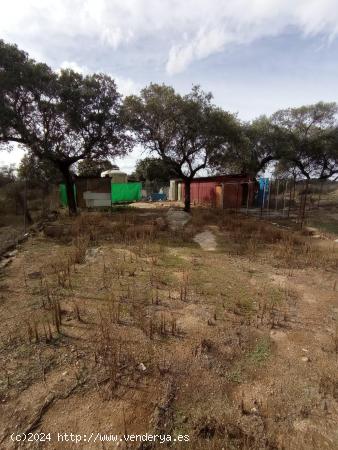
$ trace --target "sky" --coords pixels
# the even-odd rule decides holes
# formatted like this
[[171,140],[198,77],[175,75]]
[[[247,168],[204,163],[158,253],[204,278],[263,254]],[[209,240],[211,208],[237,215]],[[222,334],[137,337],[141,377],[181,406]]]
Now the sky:
[[[2,0],[0,19],[0,38],[17,45],[35,59],[47,63],[56,70],[67,67],[86,73],[97,72],[108,72],[116,81],[122,95],[136,93],[151,82],[170,84],[182,94],[187,93],[194,84],[199,84],[204,90],[213,92],[215,103],[223,108],[237,114],[241,120],[251,120],[262,114],[270,114],[279,109],[324,101],[338,101],[338,0],[75,0]],[[116,161],[122,169],[130,173],[137,159],[146,156],[137,148],[129,157]],[[10,153],[1,152],[0,163],[18,163],[22,155],[22,150],[15,150]]]

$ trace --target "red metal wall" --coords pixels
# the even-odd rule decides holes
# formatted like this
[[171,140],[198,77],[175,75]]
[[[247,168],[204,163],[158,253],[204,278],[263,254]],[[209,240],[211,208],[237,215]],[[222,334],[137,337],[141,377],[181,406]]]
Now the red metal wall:
[[193,182],[191,185],[191,203],[196,204],[206,205],[210,205],[215,206],[215,187],[217,183],[212,181],[208,181],[206,182]]
[[[215,205],[215,189],[217,185],[223,185],[223,208],[238,208],[242,206],[242,201],[244,185],[251,181],[248,185],[249,205],[250,207],[252,205],[254,198],[255,183],[248,177],[244,176],[218,176],[216,177],[210,177],[195,179],[191,184],[191,203],[194,204],[206,205],[214,207]],[[182,187],[182,199],[184,199],[184,184]]]
[[226,208],[237,208],[241,207],[242,203],[242,199],[243,191],[242,185],[237,182],[235,183],[237,184],[224,184],[223,197],[223,207]]

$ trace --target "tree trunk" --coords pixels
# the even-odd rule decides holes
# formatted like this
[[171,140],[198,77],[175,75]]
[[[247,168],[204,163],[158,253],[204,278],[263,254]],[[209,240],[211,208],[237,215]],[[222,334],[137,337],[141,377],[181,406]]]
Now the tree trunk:
[[33,220],[27,206],[27,202],[26,199],[19,190],[15,190],[15,194],[16,203],[18,203],[25,216],[26,223],[27,222],[30,226],[33,222]]
[[189,212],[190,212],[191,194],[191,179],[188,178],[184,180],[185,184],[185,196],[184,207],[184,211]]
[[74,187],[73,178],[68,166],[63,166],[63,167],[59,169],[61,170],[66,187],[67,199],[68,207],[70,216],[71,215],[76,215],[77,213],[77,208],[76,201],[74,193]]

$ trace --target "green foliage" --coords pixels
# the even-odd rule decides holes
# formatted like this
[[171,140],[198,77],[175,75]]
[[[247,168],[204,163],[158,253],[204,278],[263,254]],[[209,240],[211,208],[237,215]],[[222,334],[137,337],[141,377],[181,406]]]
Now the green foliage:
[[79,176],[93,176],[98,177],[102,174],[101,173],[105,171],[113,168],[112,164],[109,160],[105,159],[93,160],[95,159],[85,159],[81,161],[80,161],[77,166],[77,171]]
[[60,170],[66,184],[70,210],[76,211],[70,168],[75,162],[84,159],[99,159],[123,154],[130,148],[131,140],[126,134],[120,115],[121,97],[117,90],[115,82],[108,75],[96,74],[84,76],[71,70],[64,70],[59,73],[54,72],[46,65],[37,63],[16,47],[0,41],[0,142],[17,142],[26,145],[34,155],[42,160],[48,160]]
[[228,382],[233,383],[237,383],[239,384],[243,382],[243,373],[240,367],[236,367],[231,370],[226,374],[226,378]]
[[169,182],[170,178],[174,177],[175,173],[172,171],[170,169],[163,160],[159,158],[148,157],[137,161],[135,171],[132,175],[135,179],[139,181],[162,182]]
[[178,177],[184,179],[186,186],[185,210],[190,210],[190,182],[199,171],[208,167],[210,159],[215,151],[227,146],[230,140],[234,139],[238,130],[237,121],[233,115],[218,108],[212,104],[212,94],[204,92],[196,85],[189,94],[182,96],[174,91],[172,87],[162,85],[152,84],[141,91],[140,95],[127,97],[124,104],[124,115],[126,122],[136,136],[138,143],[149,151],[158,155],[163,161],[168,169]]
[[142,90],[140,96],[130,96],[125,99],[124,110],[125,116],[130,128],[135,132],[139,142],[150,151],[156,153],[165,163],[168,169],[184,179],[193,178],[198,171],[207,167],[211,155],[214,150],[226,144],[236,133],[236,120],[231,114],[223,111],[211,103],[212,95],[204,92],[196,85],[188,95],[182,96],[175,92],[173,88],[163,85],[152,84],[146,88]]
[[62,176],[59,170],[48,160],[42,160],[38,158],[32,153],[27,153],[29,154],[24,155],[22,159],[18,168],[18,178],[21,180],[27,180],[29,186],[38,186],[50,184],[57,184],[61,182]]
[[250,123],[241,123],[241,131],[236,139],[227,147],[215,152],[211,160],[212,166],[221,171],[250,173],[254,175],[264,170],[269,163],[277,160],[276,175],[299,177],[327,179],[338,173],[338,136],[337,107],[336,103],[329,103],[319,102],[319,103],[298,108],[290,108],[278,111],[269,118],[265,116],[260,117]]
[[278,129],[284,142],[284,147],[280,156],[281,162],[281,167],[292,173],[298,174],[306,178],[313,178],[326,179],[338,173],[338,124],[337,119],[338,107],[336,103],[328,103],[320,102],[313,105],[304,106],[297,108],[290,108],[278,111],[272,116],[271,120],[275,128]]
[[251,174],[255,176],[260,172],[264,170],[271,161],[279,159],[284,145],[284,141],[283,134],[274,126],[269,118],[265,116],[262,116],[250,123],[242,123],[237,138],[233,140],[230,146],[226,147],[215,153],[211,161],[212,166],[223,172],[230,173],[239,173]]
[[16,180],[15,171],[15,167],[12,163],[12,165],[8,165],[0,166],[0,187],[2,187]]
[[[72,165],[79,162],[79,170],[82,175],[96,174],[109,167],[108,158],[127,153],[135,141],[155,156],[139,162],[134,177],[142,180],[165,181],[172,177],[182,178],[185,183],[185,209],[190,210],[190,183],[199,171],[210,168],[224,173],[239,172],[255,175],[264,170],[271,161],[278,161],[277,173],[286,176],[326,179],[338,174],[338,139],[337,104],[320,102],[316,104],[279,110],[270,117],[263,116],[249,123],[239,123],[236,117],[213,104],[211,93],[206,93],[197,85],[186,95],[179,95],[171,86],[152,84],[142,90],[139,96],[128,96],[123,103],[114,81],[107,75],[101,74],[83,75],[70,70],[55,72],[45,64],[37,63],[17,47],[0,40],[0,146],[7,146],[11,143],[19,143],[29,148],[31,156],[23,162],[19,172],[19,176],[49,180],[59,171],[62,175],[67,188],[69,209],[75,212],[76,207],[72,186]],[[49,173],[52,165],[56,168],[54,173]]]
[[249,356],[250,360],[254,363],[259,364],[263,363],[270,355],[271,351],[271,347],[270,340],[266,337],[259,339],[254,349],[250,354]]

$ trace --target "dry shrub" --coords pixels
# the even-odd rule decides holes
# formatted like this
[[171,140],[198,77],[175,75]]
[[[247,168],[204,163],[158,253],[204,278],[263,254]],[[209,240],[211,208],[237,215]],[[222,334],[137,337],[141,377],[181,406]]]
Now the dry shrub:
[[336,248],[329,249],[321,247],[315,242],[311,242],[305,238],[301,243],[295,245],[292,239],[286,239],[273,248],[273,255],[278,266],[284,266],[296,268],[304,268],[309,267],[331,269],[337,269],[338,265],[338,256]]
[[94,343],[95,363],[96,363],[95,372],[98,386],[102,384],[107,388],[107,394],[108,398],[112,398],[115,390],[118,386],[122,378],[127,377],[134,372],[136,366],[136,362],[133,351],[130,346],[131,344],[124,338],[122,339],[118,332],[116,325],[112,322],[111,317],[105,318],[100,313],[100,321],[97,330]]
[[71,253],[71,257],[73,262],[77,264],[84,264],[86,260],[86,253],[88,246],[88,240],[87,236],[80,235],[75,238],[73,242],[73,247]]
[[219,225],[222,223],[223,217],[229,214],[220,209],[214,208],[195,208],[191,210],[192,218],[192,223],[199,229],[200,229],[207,225]]
[[101,240],[110,240],[121,243],[128,244],[138,241],[154,241],[158,236],[160,231],[165,231],[161,222],[153,219],[149,220],[149,217],[138,216],[131,213],[125,214],[116,214],[110,215],[102,213],[85,213],[76,218],[72,228],[72,234],[75,236],[86,236],[89,243],[97,244]]
[[306,267],[320,267],[337,269],[338,265],[338,255],[336,247],[331,249],[323,248],[316,242],[312,240],[302,232],[290,229],[285,229],[261,220],[241,215],[236,215],[224,214],[221,219],[220,227],[223,232],[228,235],[226,239],[230,249],[237,254],[248,255],[255,258],[261,254],[268,256],[267,250],[271,250],[270,256],[272,255],[275,265],[283,267],[303,268]]
[[189,433],[190,437],[190,442],[181,447],[189,449],[200,449],[204,448],[213,449],[217,449],[224,448],[224,450],[236,449],[251,450],[274,450],[278,448],[274,439],[266,435],[265,427],[262,418],[257,415],[248,415],[244,418],[240,416],[240,411],[229,405],[227,412],[222,411],[222,414],[218,414],[214,410],[212,415],[202,415],[194,420],[193,427],[193,434]]

